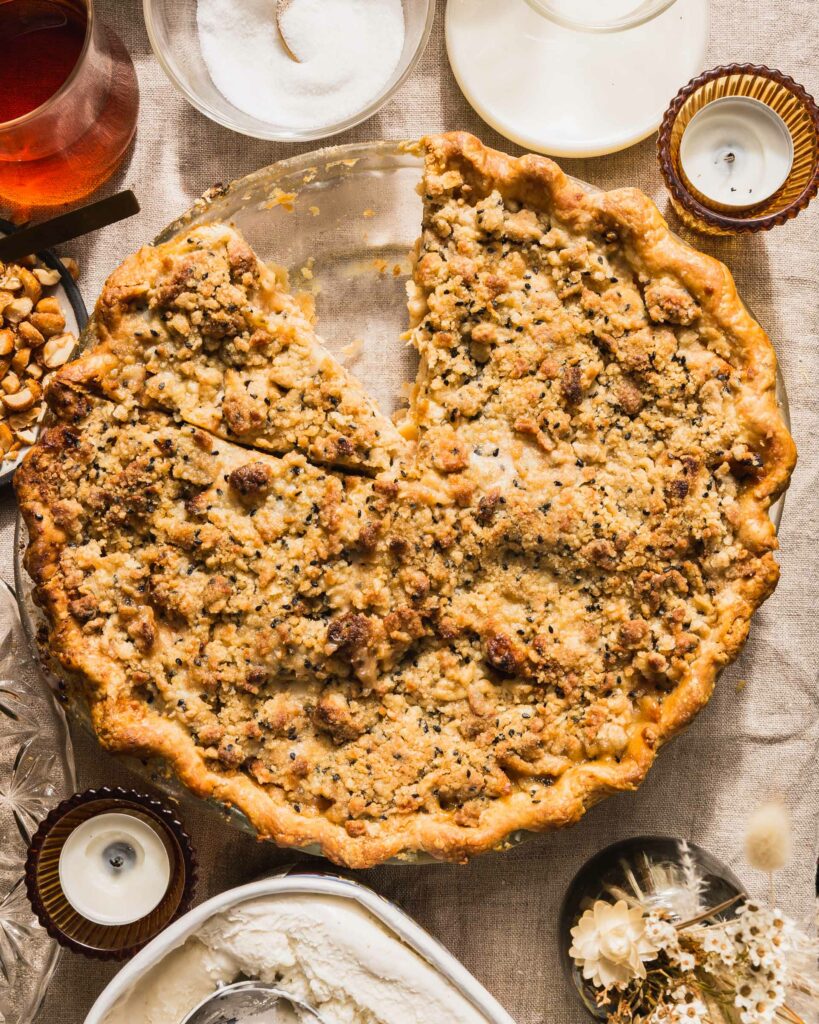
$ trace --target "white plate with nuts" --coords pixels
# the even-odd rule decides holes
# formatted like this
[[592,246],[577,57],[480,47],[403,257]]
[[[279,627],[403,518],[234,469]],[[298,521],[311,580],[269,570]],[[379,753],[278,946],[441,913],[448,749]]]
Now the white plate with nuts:
[[[7,264],[0,262],[0,485],[10,479],[16,467],[37,438],[46,409],[43,394],[49,375],[71,358],[75,351],[79,334],[87,320],[87,312],[75,282],[76,266],[72,261],[61,262],[52,252],[43,253]],[[9,230],[12,226],[0,220],[0,233]]]

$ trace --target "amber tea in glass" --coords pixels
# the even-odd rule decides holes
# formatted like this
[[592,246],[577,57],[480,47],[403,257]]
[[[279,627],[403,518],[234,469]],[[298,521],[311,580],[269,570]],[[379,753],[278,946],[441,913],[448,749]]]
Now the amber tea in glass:
[[108,179],[121,160],[133,136],[138,108],[138,90],[133,66],[125,47],[114,33],[97,21],[92,0],[0,0],[0,208],[11,213],[76,202],[86,197]]

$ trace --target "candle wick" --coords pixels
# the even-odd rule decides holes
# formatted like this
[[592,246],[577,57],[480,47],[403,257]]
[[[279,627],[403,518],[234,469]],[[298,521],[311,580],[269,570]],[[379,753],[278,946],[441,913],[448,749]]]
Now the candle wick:
[[735,154],[730,151],[724,155],[724,161],[729,164],[734,162],[736,158]]
[[121,855],[117,855],[110,858],[109,863],[113,868],[118,869],[122,867],[124,863],[124,859]]

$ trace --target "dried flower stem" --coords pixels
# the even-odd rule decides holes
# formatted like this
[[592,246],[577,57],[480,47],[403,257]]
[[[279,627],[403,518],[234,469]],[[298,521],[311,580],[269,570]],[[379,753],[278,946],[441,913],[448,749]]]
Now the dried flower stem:
[[800,1016],[788,1006],[784,1005],[777,1010],[777,1016],[788,1022],[791,1024],[806,1024],[802,1017]]
[[676,925],[677,930],[681,931],[710,918],[728,909],[740,901],[747,899],[747,894],[740,892],[734,896],[690,919],[684,922],[681,922]]
[[703,879],[698,869],[689,844],[687,840],[683,839],[678,844],[680,859],[680,866],[686,886],[690,893],[696,897],[698,911],[702,905],[702,895],[704,887]]

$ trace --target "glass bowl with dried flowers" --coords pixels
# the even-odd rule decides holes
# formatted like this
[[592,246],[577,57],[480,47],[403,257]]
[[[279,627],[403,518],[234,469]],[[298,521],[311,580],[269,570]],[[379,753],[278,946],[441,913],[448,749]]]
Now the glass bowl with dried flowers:
[[579,994],[593,1015],[612,1024],[807,1024],[814,1021],[819,1002],[819,971],[816,942],[782,912],[749,899],[727,867],[693,844],[669,839],[644,838],[616,844],[585,865],[571,886],[563,907],[564,959]]
[[[643,964],[647,966],[656,957],[657,946],[645,932],[645,915],[652,910],[662,911],[670,920],[679,922],[697,918],[705,909],[724,908],[716,912],[718,918],[730,918],[739,899],[744,893],[742,883],[720,860],[695,844],[667,837],[639,836],[612,844],[593,857],[579,870],[568,889],[562,905],[559,930],[564,970],[590,1014],[603,1022],[609,1018],[611,1007],[600,996],[601,989],[615,990],[605,982],[612,972],[621,973],[624,959],[633,958],[633,950],[628,950],[619,960],[610,956],[619,938],[631,928],[645,954]],[[596,982],[590,956],[595,942],[599,940],[598,974],[603,983]],[[585,955],[576,957],[569,951],[582,949]],[[626,912],[630,913],[629,926],[624,921]],[[582,931],[576,936],[573,930],[579,927]],[[638,967],[634,976],[639,977],[642,973]]]

